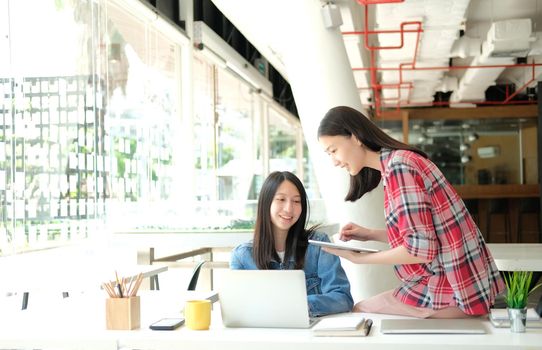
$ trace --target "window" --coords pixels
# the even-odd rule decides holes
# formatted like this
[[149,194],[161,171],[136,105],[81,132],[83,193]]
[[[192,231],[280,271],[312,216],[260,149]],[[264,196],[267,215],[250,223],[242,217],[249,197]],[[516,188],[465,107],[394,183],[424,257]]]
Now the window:
[[2,38],[10,38],[1,42],[0,91],[0,253],[32,249],[86,237],[107,223],[104,219],[117,219],[117,213],[132,214],[132,219],[141,217],[141,212],[162,208],[176,193],[173,177],[181,163],[175,153],[181,149],[176,141],[180,132],[180,44],[157,30],[155,21],[151,23],[138,13],[132,13],[110,1],[45,2],[35,0],[9,1],[9,8],[2,4]]
[[[158,229],[180,230],[233,229],[251,229],[255,218],[256,202],[263,180],[271,170],[292,170],[305,181],[310,196],[319,197],[299,122],[269,97],[263,95],[235,71],[212,62],[190,48],[188,39],[166,22],[159,19],[137,0],[61,1],[19,0],[0,5],[0,163],[0,254],[57,245],[109,231],[124,231]],[[182,57],[188,57],[193,53],[187,65],[181,67]],[[193,115],[183,115],[183,111],[193,111]],[[181,86],[182,81],[193,85]]]

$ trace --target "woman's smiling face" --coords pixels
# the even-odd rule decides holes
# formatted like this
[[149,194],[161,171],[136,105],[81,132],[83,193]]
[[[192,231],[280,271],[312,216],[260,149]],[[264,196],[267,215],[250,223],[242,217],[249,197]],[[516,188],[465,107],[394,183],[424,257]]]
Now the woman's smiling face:
[[357,175],[363,167],[367,166],[367,152],[365,147],[362,147],[362,143],[353,135],[349,136],[335,135],[337,136],[319,136],[319,142],[324,150],[331,158],[334,165],[346,169],[351,176]]
[[301,196],[296,186],[292,182],[285,180],[278,187],[273,199],[270,209],[270,214],[274,232],[287,232],[298,220],[302,211]]

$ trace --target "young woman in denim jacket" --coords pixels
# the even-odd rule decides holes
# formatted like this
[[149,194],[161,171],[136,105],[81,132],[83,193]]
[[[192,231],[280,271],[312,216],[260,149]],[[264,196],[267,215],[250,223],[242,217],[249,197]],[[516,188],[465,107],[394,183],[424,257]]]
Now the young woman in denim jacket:
[[263,269],[280,270],[303,269],[305,273],[309,310],[311,316],[319,316],[333,313],[348,312],[352,310],[353,304],[353,299],[350,292],[350,284],[342,267],[339,258],[322,250],[317,246],[308,244],[308,239],[323,241],[330,241],[326,234],[315,232],[315,227],[305,229],[308,213],[308,204],[306,192],[300,180],[291,172],[284,171],[271,173],[264,182],[259,196],[257,214],[254,236],[252,241],[240,245],[233,250],[231,255],[230,268],[248,270]]

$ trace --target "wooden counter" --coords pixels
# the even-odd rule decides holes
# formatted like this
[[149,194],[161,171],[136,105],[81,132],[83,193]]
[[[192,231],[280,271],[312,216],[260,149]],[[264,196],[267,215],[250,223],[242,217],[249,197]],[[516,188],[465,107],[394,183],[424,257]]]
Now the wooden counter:
[[[542,242],[542,236],[539,231],[538,237],[532,237],[525,241],[526,237],[519,239],[518,232],[521,228],[518,227],[519,211],[521,198],[540,198],[540,186],[536,184],[523,185],[517,184],[495,185],[455,185],[454,187],[463,200],[477,200],[478,204],[478,225],[487,242],[495,243],[512,243],[512,242],[525,243]],[[489,220],[491,220],[488,213],[491,199],[498,199],[496,198],[508,199],[508,213],[506,215],[509,222],[509,235],[501,234],[507,230],[496,226],[492,226],[491,232],[488,232]],[[498,214],[502,219],[496,218],[497,223],[502,222],[503,214]]]
[[540,197],[540,186],[536,184],[520,185],[522,184],[512,184],[496,185],[492,184],[490,185],[454,185],[454,187],[462,199],[480,199],[503,198],[515,198]]

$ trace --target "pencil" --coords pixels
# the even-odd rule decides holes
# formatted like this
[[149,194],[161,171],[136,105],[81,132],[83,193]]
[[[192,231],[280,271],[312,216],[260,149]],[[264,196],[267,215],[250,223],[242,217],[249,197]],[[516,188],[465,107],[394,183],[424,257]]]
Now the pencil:
[[108,293],[109,297],[113,298],[117,296],[116,295],[114,291],[112,290],[110,285],[106,283],[102,283],[102,288]]
[[129,296],[133,296],[131,294],[132,290],[132,286],[133,286],[135,279],[136,281],[137,276],[131,276],[129,286],[128,284],[127,293],[125,293]]
[[134,296],[136,295],[142,281],[143,277],[142,273],[139,273],[137,277],[137,279],[134,287],[132,291],[131,292],[130,296]]

